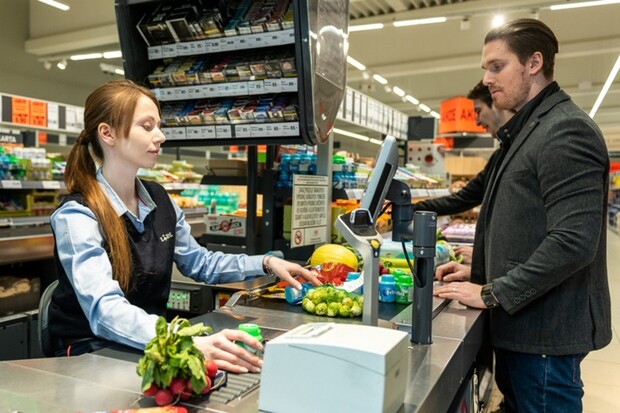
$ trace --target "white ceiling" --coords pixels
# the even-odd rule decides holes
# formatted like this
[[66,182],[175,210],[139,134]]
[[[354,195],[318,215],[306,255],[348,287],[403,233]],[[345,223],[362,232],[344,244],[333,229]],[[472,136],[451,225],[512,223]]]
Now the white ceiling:
[[[355,25],[380,22],[385,24],[384,29],[350,33],[349,55],[366,65],[371,72],[380,74],[388,80],[390,85],[398,86],[437,112],[441,101],[452,97],[465,95],[481,78],[480,56],[483,40],[494,14],[504,12],[507,18],[537,16],[554,30],[560,42],[560,50],[556,63],[556,78],[561,85],[585,111],[589,112],[620,53],[620,5],[612,5],[551,12],[547,6],[560,2],[525,0],[350,0],[350,25]],[[61,12],[33,0],[29,0],[29,32],[24,47],[30,56],[67,55],[77,50],[110,50],[118,48],[113,0],[64,0],[72,9],[67,12]],[[109,78],[98,71],[98,62],[71,62],[66,71],[38,69],[37,76],[57,81],[63,75],[62,82],[73,81],[85,89],[92,89]],[[613,84],[595,117],[609,141],[609,145],[620,148],[620,77]],[[410,115],[425,114],[392,93],[386,93],[380,84],[363,79],[362,72],[349,66],[348,85]],[[444,16],[449,20],[439,24],[394,28],[391,21],[431,17]],[[27,0],[0,0],[0,9],[10,2]],[[461,28],[464,18],[469,22],[469,29]],[[120,58],[110,63],[121,65]]]

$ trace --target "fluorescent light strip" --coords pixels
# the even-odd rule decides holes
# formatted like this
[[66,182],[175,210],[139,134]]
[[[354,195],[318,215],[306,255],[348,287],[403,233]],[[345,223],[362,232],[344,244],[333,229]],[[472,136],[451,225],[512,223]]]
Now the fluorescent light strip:
[[67,5],[53,0],[37,0],[40,2],[45,4],[63,11],[68,11],[71,7]]
[[122,53],[120,50],[116,50],[114,51],[104,52],[103,54],[103,58],[107,59],[120,58],[122,57]]
[[332,128],[333,132],[337,134],[364,141],[368,142],[370,139],[369,137],[359,134],[347,131],[337,128]]
[[405,91],[400,88],[396,86],[395,85],[392,89],[393,93],[400,97],[404,97],[406,93],[405,92]]
[[384,24],[382,23],[374,23],[372,24],[356,25],[348,27],[349,33],[354,32],[360,31],[379,30],[384,28]]
[[388,83],[387,79],[386,79],[381,76],[377,74],[373,74],[373,79],[380,83],[380,84],[385,85]]
[[370,137],[369,142],[376,145],[380,145],[384,142],[382,141],[377,139],[371,138]]
[[441,118],[440,114],[434,111],[431,111],[430,114],[437,119],[441,119]]
[[414,97],[410,95],[406,95],[405,98],[406,100],[414,105],[418,105],[420,103],[419,100]]
[[615,78],[620,70],[620,55],[619,55],[602,89],[593,106],[589,115],[593,119]]
[[347,56],[347,62],[359,70],[362,71],[366,70],[366,66],[364,65],[360,62],[350,56]]
[[79,61],[84,60],[99,59],[103,57],[103,53],[90,53],[86,54],[72,55],[69,59],[73,61]]
[[554,11],[586,7],[600,6],[616,4],[620,3],[620,0],[598,0],[596,1],[587,1],[575,3],[571,3],[554,5],[550,6],[550,10]]
[[430,106],[429,108],[427,105],[423,104],[419,104],[418,107],[423,111],[428,113],[431,112]]
[[447,21],[447,17],[432,17],[434,18],[415,19],[411,20],[397,21],[393,22],[393,27],[401,27],[419,25],[433,24],[438,23],[442,23]]

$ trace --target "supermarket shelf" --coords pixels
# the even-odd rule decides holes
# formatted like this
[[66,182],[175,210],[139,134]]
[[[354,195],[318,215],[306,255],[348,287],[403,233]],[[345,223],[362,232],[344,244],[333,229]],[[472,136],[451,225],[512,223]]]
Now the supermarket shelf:
[[[415,199],[418,198],[428,198],[444,196],[450,195],[450,192],[448,188],[429,189],[423,188],[411,188],[411,197]],[[364,189],[359,189],[334,189],[333,196],[334,199],[353,199],[360,200],[364,192]]]
[[54,190],[65,189],[65,184],[61,181],[31,181],[9,180],[0,180],[0,189],[39,189]]
[[200,55],[208,53],[245,50],[249,50],[264,47],[268,47],[295,44],[294,29],[287,29],[285,30],[271,31],[267,32],[210,39],[148,47],[148,60],[158,60],[164,58],[171,58],[179,56],[185,56]]
[[162,129],[168,141],[178,141],[180,140],[190,142],[193,140],[210,140],[215,139],[219,140],[232,139],[236,141],[240,139],[252,139],[261,138],[261,144],[265,139],[272,138],[278,138],[299,136],[300,132],[300,127],[299,122],[275,122],[271,123],[253,123],[230,125],[212,125],[190,126],[164,127]]
[[181,100],[227,97],[234,97],[250,95],[259,95],[273,93],[277,93],[298,92],[298,78],[280,78],[276,79],[271,79],[252,81],[243,81],[212,84],[181,86],[165,88],[156,88],[151,90],[160,101],[165,102]]

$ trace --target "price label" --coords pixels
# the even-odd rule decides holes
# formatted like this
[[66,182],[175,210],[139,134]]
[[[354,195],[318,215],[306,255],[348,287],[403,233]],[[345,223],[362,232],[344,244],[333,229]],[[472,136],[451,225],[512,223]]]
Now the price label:
[[172,140],[180,140],[187,139],[186,131],[186,127],[172,127],[168,128],[163,128],[162,132],[163,132],[167,139]]
[[297,78],[282,78],[284,79],[280,79],[280,88],[281,92],[296,92],[298,88],[297,84],[298,86]]
[[175,93],[174,88],[163,88],[165,89],[160,89],[160,94],[161,96],[160,100],[165,101],[170,101],[175,99]]
[[299,136],[299,123],[295,122],[286,122],[281,124],[282,128],[282,136]]
[[218,125],[215,127],[216,131],[216,138],[221,139],[232,138],[232,129],[230,125]]
[[274,33],[266,33],[263,36],[264,41],[264,45],[269,46],[280,45],[282,42],[281,35],[278,31]]
[[184,42],[182,43],[178,43],[176,53],[177,51],[177,56],[187,56],[192,55],[193,51],[188,42]]
[[235,125],[235,137],[238,138],[247,138],[251,137],[251,130],[250,125],[245,124],[243,125]]
[[43,127],[47,127],[47,104],[46,102],[31,100],[30,105],[31,124],[36,126]]
[[260,80],[261,81],[251,81],[247,82],[247,93],[251,95],[265,93],[265,90],[264,81]]
[[148,48],[148,58],[149,60],[153,60],[162,59],[163,55],[162,46],[153,46]]
[[22,183],[21,181],[13,180],[2,180],[0,183],[2,184],[2,188],[7,189],[22,189]]
[[11,107],[12,111],[11,118],[11,122],[17,124],[25,125],[30,124],[30,103],[29,99],[18,97],[11,97]]
[[220,47],[221,51],[228,51],[237,49],[236,44],[236,40],[233,38],[228,38],[221,41],[220,42]]
[[215,139],[216,135],[215,134],[215,126],[196,126],[194,127],[186,127],[186,133],[187,139],[194,139],[198,140],[211,139]]
[[43,189],[55,190],[61,188],[60,183],[60,181],[42,181],[42,185]]
[[266,36],[262,34],[258,34],[258,35],[252,37],[250,41],[250,46],[254,48],[262,47],[270,45],[269,44],[269,43],[265,41],[266,37]]
[[254,124],[252,125],[251,126],[251,137],[265,137],[266,135],[266,125],[262,124]]
[[203,54],[206,53],[206,41],[202,40],[198,40],[200,41],[189,42],[187,43],[191,52],[191,55]]
[[280,85],[279,79],[265,79],[264,82],[265,93],[278,93],[279,89],[279,83]]
[[252,36],[240,36],[236,39],[237,47],[243,49],[247,48],[252,47],[252,45],[249,38]]
[[176,57],[177,53],[177,48],[176,44],[168,44],[166,45],[162,45],[162,57],[165,58],[172,57]]
[[222,50],[220,39],[208,39],[210,40],[205,40],[205,47],[207,50],[207,52],[212,52],[210,53],[217,52],[221,52]]
[[283,34],[283,43],[281,44],[291,44],[295,42],[294,31],[294,29],[287,29]]

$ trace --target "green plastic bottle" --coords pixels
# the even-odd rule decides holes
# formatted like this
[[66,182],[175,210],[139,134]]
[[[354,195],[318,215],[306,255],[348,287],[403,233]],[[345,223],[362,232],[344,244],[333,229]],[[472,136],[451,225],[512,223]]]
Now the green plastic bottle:
[[412,303],[413,299],[413,280],[411,274],[402,273],[402,274],[395,275],[396,281],[396,302],[398,303],[405,304]]
[[[252,336],[257,340],[262,343],[263,339],[260,328],[257,324],[249,323],[243,323],[238,326],[238,329],[247,333]],[[261,355],[259,350],[253,348],[247,345],[243,342],[237,341],[236,344],[244,348],[250,352],[257,355]]]

